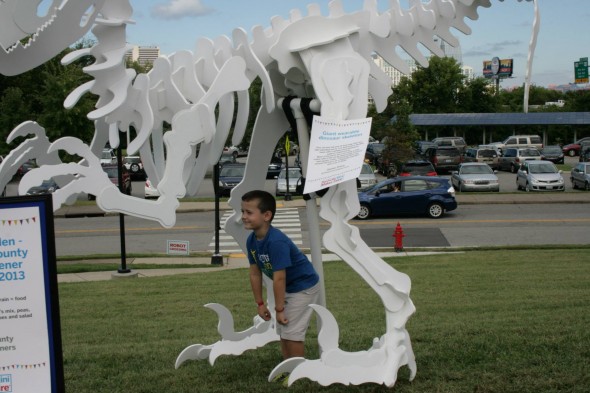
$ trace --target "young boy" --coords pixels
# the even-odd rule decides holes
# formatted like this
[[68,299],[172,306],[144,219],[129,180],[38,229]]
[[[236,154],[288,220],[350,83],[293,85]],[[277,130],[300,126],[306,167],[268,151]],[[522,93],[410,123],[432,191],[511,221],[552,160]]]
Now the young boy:
[[262,288],[262,273],[272,279],[275,302],[276,319],[281,340],[281,350],[284,359],[304,356],[304,339],[312,314],[312,310],[308,305],[318,303],[320,294],[319,277],[309,260],[285,234],[271,225],[276,211],[276,202],[273,196],[266,191],[254,190],[243,195],[241,204],[242,218],[245,229],[253,231],[247,239],[248,258],[250,263],[250,281],[255,300],[258,306],[258,315],[266,320],[270,320],[270,313],[264,302]]

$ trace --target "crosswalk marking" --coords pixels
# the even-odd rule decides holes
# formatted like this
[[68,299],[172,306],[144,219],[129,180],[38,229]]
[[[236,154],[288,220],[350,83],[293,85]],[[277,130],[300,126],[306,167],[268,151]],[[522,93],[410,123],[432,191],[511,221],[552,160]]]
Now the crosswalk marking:
[[[303,244],[301,230],[301,224],[298,209],[294,208],[278,208],[271,225],[279,229],[284,233],[297,245],[301,247]],[[243,252],[233,238],[233,237],[227,234],[224,229],[220,229],[219,234],[219,252],[222,254],[241,252]],[[225,211],[220,221],[224,224],[233,213],[232,211]],[[209,246],[209,252],[215,252],[215,238],[214,235]]]

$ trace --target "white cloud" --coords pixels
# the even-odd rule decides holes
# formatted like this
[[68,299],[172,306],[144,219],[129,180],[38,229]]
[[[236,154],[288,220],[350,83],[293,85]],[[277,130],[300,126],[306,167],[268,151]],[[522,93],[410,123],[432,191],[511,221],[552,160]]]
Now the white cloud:
[[214,10],[202,4],[201,0],[170,0],[166,3],[156,5],[152,8],[151,13],[154,18],[167,19],[180,19],[186,17],[196,17],[208,14]]

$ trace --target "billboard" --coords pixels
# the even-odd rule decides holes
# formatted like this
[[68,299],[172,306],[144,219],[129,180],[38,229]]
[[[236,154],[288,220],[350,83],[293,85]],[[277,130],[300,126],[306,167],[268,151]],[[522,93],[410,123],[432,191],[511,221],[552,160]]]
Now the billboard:
[[483,62],[483,76],[486,78],[499,78],[501,79],[511,77],[513,73],[513,59],[500,59],[497,57],[495,57],[491,60]]

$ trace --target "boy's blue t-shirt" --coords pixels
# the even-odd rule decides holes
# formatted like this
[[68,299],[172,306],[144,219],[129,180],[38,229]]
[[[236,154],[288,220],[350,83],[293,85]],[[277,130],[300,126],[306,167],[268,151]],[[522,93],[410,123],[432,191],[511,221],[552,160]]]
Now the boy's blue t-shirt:
[[286,292],[291,293],[296,293],[314,286],[319,281],[319,277],[308,258],[298,248],[284,233],[270,225],[269,230],[264,239],[257,240],[254,233],[250,234],[247,240],[248,256],[250,264],[257,264],[263,273],[272,280],[274,271],[286,269]]

